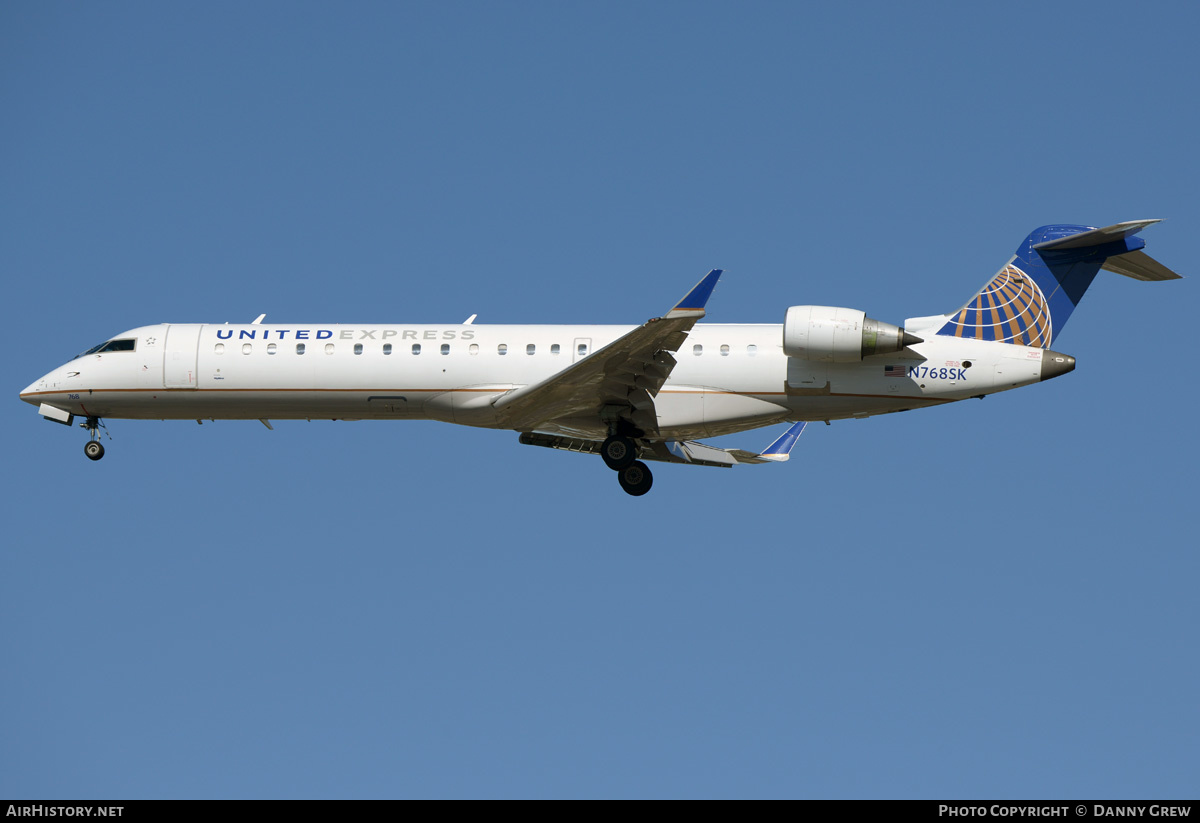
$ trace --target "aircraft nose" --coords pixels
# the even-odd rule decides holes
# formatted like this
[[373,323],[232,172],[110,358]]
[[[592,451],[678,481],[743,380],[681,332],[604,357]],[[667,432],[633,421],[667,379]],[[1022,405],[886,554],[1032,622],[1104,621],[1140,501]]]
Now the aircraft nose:
[[50,375],[45,375],[32,383],[20,392],[20,399],[33,405],[40,405],[41,401],[37,393],[43,391],[47,388],[47,379]]

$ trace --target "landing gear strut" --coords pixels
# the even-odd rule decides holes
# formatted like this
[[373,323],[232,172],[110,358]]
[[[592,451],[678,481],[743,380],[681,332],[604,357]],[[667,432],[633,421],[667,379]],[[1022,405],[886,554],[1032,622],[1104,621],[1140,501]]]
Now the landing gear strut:
[[98,438],[98,429],[103,425],[98,417],[88,416],[82,427],[88,430],[90,435],[90,440],[86,443],[84,448],[85,454],[90,460],[96,461],[101,459],[105,453],[104,447]]

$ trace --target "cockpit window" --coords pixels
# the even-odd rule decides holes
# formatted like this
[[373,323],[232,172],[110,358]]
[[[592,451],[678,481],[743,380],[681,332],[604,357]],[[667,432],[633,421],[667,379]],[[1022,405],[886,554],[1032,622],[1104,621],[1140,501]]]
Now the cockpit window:
[[136,339],[130,338],[107,341],[91,348],[77,355],[75,359],[93,354],[130,351],[135,351]]
[[74,359],[97,353],[107,344],[105,343],[101,343],[85,351],[78,354]]

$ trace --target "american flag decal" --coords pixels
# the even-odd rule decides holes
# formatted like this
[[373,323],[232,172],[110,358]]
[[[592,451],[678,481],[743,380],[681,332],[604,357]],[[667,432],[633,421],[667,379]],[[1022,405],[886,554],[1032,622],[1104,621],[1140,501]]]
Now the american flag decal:
[[895,365],[888,365],[884,367],[884,373],[886,377],[905,377],[907,370],[906,366]]

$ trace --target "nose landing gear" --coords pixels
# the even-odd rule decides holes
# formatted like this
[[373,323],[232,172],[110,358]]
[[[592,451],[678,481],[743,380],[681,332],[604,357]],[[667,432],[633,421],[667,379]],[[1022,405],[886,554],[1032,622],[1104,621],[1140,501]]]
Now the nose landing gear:
[[85,454],[90,460],[96,461],[101,459],[105,455],[105,450],[102,444],[99,440],[98,433],[98,428],[104,428],[107,435],[107,428],[98,417],[89,416],[81,427],[87,429],[90,435],[90,440],[86,443],[84,448]]

